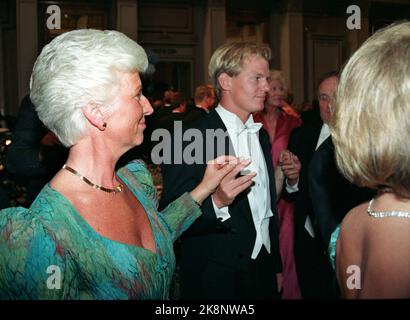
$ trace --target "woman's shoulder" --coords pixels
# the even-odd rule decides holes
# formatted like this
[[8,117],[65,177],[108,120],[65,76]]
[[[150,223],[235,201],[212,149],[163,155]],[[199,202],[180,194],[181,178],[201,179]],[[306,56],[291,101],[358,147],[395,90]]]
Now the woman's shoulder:
[[[343,219],[340,225],[340,231],[339,235],[340,241],[346,242],[346,241],[350,242],[357,243],[357,237],[364,235],[364,226],[367,213],[366,211],[367,207],[367,203],[363,203],[351,209],[346,215]],[[345,236],[348,235],[348,237]]]
[[152,201],[157,202],[157,192],[152,175],[146,164],[143,160],[138,159],[130,162],[118,171],[118,172],[122,179],[126,180],[131,186],[137,190],[142,190]]
[[136,174],[138,173],[143,174],[147,172],[149,172],[148,169],[147,165],[143,160],[139,159],[135,159],[127,163],[126,165],[119,169],[119,171],[122,171],[126,170],[132,172]]
[[369,202],[367,201],[350,210],[343,220],[341,226],[341,233],[347,233],[350,235],[355,235],[365,236],[369,239],[372,237],[378,237],[386,235],[394,236],[391,231],[395,229],[397,233],[403,232],[401,231],[407,232],[406,223],[410,222],[410,219],[398,217],[389,217],[379,218],[371,216],[368,212]]
[[[42,239],[42,235],[48,235],[52,237],[50,234],[50,229],[48,221],[52,221],[44,211],[37,211],[36,209],[19,207],[13,207],[11,208],[7,208],[0,211],[0,234],[4,234],[1,238],[1,245],[7,244],[10,246],[14,244],[20,246],[24,247],[27,249],[33,244],[32,240],[37,239],[36,241]],[[25,247],[24,243],[28,244]]]
[[361,217],[364,213],[365,207],[365,203],[350,210],[346,215],[341,223],[337,227],[333,232],[330,239],[329,244],[328,250],[330,259],[333,267],[335,268],[336,262],[336,254],[342,247],[346,250],[353,246],[349,245],[354,243],[353,247],[355,247],[361,242],[357,240],[363,233],[363,229],[361,228],[362,222],[360,223]]
[[357,224],[362,224],[364,219],[365,217],[366,219],[367,211],[367,207],[369,203],[365,202],[353,208],[345,215],[341,224],[341,229],[349,228],[350,229],[354,227],[358,228],[360,226]]
[[[17,271],[31,261],[29,257],[35,257],[40,258],[39,252],[46,252],[53,237],[50,233],[42,218],[35,212],[30,209],[19,207],[4,209],[0,211],[0,234],[3,234],[0,238],[0,256],[2,256],[2,263],[0,263],[0,269],[7,268]],[[38,254],[32,254],[36,252]]]
[[0,233],[3,233],[4,237],[3,238],[4,240],[8,240],[12,238],[12,236],[17,229],[25,229],[38,223],[38,218],[37,220],[33,212],[29,209],[22,207],[13,207],[0,210]]
[[153,185],[153,180],[150,172],[147,165],[143,160],[137,159],[132,161],[127,164],[122,168],[118,171],[122,174],[124,174],[126,179],[127,179],[127,175],[130,175],[137,178],[139,182],[144,184]]
[[55,234],[60,230],[64,230],[67,224],[67,218],[69,215],[69,211],[72,207],[60,194],[46,185],[29,208],[15,207],[4,209],[0,211],[0,232],[6,235],[2,240],[9,241],[15,241],[20,242],[31,241],[34,237],[38,240],[51,239],[55,238]]

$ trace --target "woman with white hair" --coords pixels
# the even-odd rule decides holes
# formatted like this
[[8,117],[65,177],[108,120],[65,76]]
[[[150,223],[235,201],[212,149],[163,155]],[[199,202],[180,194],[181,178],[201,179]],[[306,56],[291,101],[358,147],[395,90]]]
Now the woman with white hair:
[[[116,171],[115,166],[120,156],[133,147],[142,143],[146,117],[152,113],[152,107],[142,92],[140,76],[148,66],[147,56],[142,47],[117,31],[75,30],[61,35],[44,47],[34,66],[31,81],[31,98],[42,121],[70,151],[65,165],[44,188],[29,209],[21,208],[9,208],[0,212],[0,299],[167,299],[175,263],[173,243],[201,214],[200,203],[212,193],[226,173],[239,172],[246,164],[225,162],[209,164],[203,180],[194,190],[181,196],[161,212],[157,210],[156,190],[151,177],[143,162],[137,160]],[[242,188],[249,186],[253,182],[249,181]]]
[[343,298],[410,298],[410,110],[410,22],[405,22],[382,29],[369,38],[350,59],[342,72],[336,96],[335,116],[331,128],[338,167],[348,180],[360,186],[378,189],[376,196],[370,201],[353,208],[347,215],[331,237],[330,253],[335,266],[340,289]]

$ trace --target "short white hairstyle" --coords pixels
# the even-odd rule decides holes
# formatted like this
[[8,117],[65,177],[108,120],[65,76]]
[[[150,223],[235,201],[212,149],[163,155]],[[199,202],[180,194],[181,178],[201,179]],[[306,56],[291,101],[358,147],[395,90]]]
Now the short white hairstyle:
[[55,133],[61,142],[68,147],[74,145],[85,133],[86,119],[81,109],[88,104],[94,104],[100,106],[109,114],[113,112],[111,104],[119,90],[121,76],[125,73],[144,73],[148,66],[147,56],[143,48],[134,41],[118,31],[104,31],[89,29],[83,29],[67,32],[57,37],[44,47],[41,53],[35,62],[30,81],[30,96],[40,119],[51,131]]

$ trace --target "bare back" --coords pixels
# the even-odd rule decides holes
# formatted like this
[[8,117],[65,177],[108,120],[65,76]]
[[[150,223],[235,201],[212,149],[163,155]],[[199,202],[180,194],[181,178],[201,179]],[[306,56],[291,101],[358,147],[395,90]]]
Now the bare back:
[[367,202],[350,211],[343,221],[337,243],[336,260],[336,271],[343,298],[410,298],[410,219],[397,217],[374,218],[367,213]]

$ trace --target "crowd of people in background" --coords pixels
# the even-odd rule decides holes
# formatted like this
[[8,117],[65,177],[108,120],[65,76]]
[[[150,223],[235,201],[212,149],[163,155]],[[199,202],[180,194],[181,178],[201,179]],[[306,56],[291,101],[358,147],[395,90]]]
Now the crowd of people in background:
[[[319,78],[313,101],[294,104],[291,89],[283,73],[269,67],[271,51],[267,46],[249,43],[225,43],[213,53],[209,65],[210,83],[198,85],[191,94],[169,87],[151,97],[142,94],[147,57],[140,45],[117,32],[73,31],[59,37],[44,48],[33,70],[31,93],[22,101],[11,143],[4,160],[5,171],[26,186],[27,193],[26,208],[10,208],[0,211],[0,231],[7,230],[7,235],[0,243],[0,298],[11,299],[131,299],[135,298],[168,299],[173,279],[179,282],[175,299],[325,299],[352,298],[410,298],[410,175],[409,126],[410,93],[410,22],[403,22],[378,31],[363,44],[340,71],[330,70]],[[140,159],[151,165],[152,131],[161,128],[173,133],[177,121],[185,131],[194,127],[203,134],[209,129],[226,131],[223,151],[205,143],[200,151],[216,155],[210,163],[174,163],[157,166],[161,186],[153,184],[151,174]],[[55,261],[65,266],[64,290],[56,294],[43,287],[47,277],[37,269]],[[94,77],[72,57],[91,53],[99,58],[86,66],[113,80],[107,83]],[[48,74],[50,61],[70,66],[74,71],[67,74],[54,70]],[[58,104],[53,96],[59,91],[62,80],[70,86]],[[83,234],[97,242],[96,248],[81,239]],[[93,49],[95,37],[102,42],[101,52]],[[108,86],[119,87],[116,95],[109,96]],[[90,250],[93,260],[82,255],[83,250]],[[73,86],[77,76],[87,79]],[[17,279],[16,274],[23,271],[27,277]],[[179,237],[176,258],[173,246]],[[2,209],[10,206],[3,200]],[[119,47],[112,50],[115,40]]]

